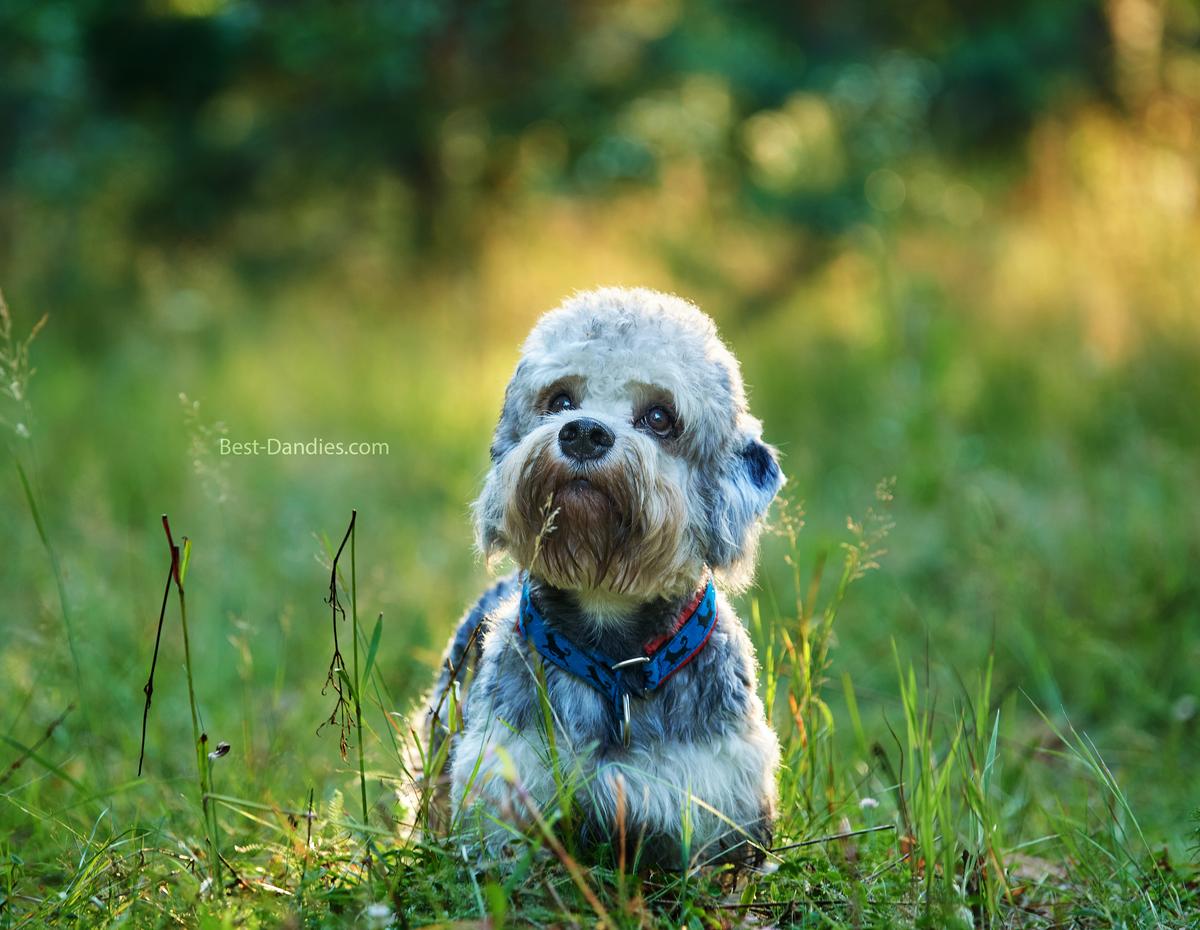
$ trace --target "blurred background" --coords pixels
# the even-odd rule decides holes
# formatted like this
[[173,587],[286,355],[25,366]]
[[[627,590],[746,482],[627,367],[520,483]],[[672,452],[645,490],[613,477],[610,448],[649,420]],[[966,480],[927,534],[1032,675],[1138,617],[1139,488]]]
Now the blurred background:
[[[209,732],[234,744],[228,793],[291,799],[346,778],[332,734],[312,735],[331,702],[319,694],[330,657],[320,534],[337,539],[357,506],[360,601],[365,616],[385,615],[380,661],[400,709],[425,687],[450,626],[488,576],[473,554],[468,507],[486,469],[489,437],[520,340],[538,315],[573,290],[618,283],[676,291],[708,310],[743,363],[754,408],[783,454],[791,509],[807,513],[797,545],[804,576],[825,553],[836,564],[848,517],[862,518],[881,478],[896,477],[888,553],[852,593],[839,620],[830,701],[850,673],[872,738],[898,719],[892,647],[921,665],[948,712],[994,649],[1005,736],[1026,762],[1050,738],[1034,706],[1091,734],[1156,836],[1179,837],[1196,799],[1200,649],[1200,7],[1189,0],[811,3],[651,0],[549,4],[507,0],[339,4],[237,0],[8,0],[0,9],[0,280],[19,336],[50,315],[29,353],[37,371],[24,389],[0,395],[6,451],[30,472],[46,533],[62,564],[84,703],[55,735],[52,755],[80,778],[101,759],[108,782],[133,777],[144,682],[167,562],[159,514],[195,541],[188,587],[198,688]],[[15,468],[0,469],[2,732],[30,743],[77,693],[54,577]],[[177,629],[167,627],[147,761],[154,776],[186,777],[192,761],[175,738],[188,724]],[[386,456],[220,456],[221,438],[387,442]],[[763,548],[761,598],[787,617],[791,573],[780,538]]]

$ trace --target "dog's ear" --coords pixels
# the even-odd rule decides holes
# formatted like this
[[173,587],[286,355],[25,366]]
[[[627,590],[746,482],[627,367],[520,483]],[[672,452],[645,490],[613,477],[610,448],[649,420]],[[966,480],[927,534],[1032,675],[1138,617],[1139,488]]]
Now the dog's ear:
[[475,528],[477,549],[489,564],[503,553],[507,543],[502,530],[504,514],[503,492],[497,466],[493,465],[488,474],[480,494],[472,508]]
[[704,538],[704,556],[709,565],[732,587],[738,588],[748,584],[752,576],[758,540],[768,508],[785,481],[779,466],[777,451],[761,440],[759,423],[752,420],[744,425],[718,464],[706,496],[707,510]]
[[522,434],[521,388],[522,374],[528,369],[523,359],[518,365],[506,388],[501,411],[489,450],[491,465],[481,492],[473,507],[477,548],[489,562],[502,553],[507,543],[502,530],[505,500],[499,468],[505,457],[520,441]]
[[519,390],[517,386],[521,381],[521,376],[526,367],[526,362],[521,360],[506,388],[500,415],[494,432],[489,454],[493,465],[499,462],[519,441],[521,437],[520,419],[517,408]]

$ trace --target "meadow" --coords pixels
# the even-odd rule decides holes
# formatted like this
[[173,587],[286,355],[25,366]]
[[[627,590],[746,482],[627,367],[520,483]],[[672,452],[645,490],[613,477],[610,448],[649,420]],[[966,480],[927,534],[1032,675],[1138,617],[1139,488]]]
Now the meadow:
[[[736,82],[683,76],[624,111],[626,132],[687,126],[695,151],[654,136],[655,175],[600,188],[546,182],[567,158],[551,124],[533,123],[509,147],[511,174],[479,196],[487,138],[476,108],[439,112],[444,179],[429,229],[416,223],[421,184],[371,172],[335,183],[322,175],[291,200],[264,194],[214,232],[176,241],[128,205],[165,170],[166,156],[139,137],[138,161],[108,163],[105,183],[56,200],[27,175],[8,180],[0,199],[6,312],[0,332],[0,590],[0,926],[475,926],[1196,927],[1200,908],[1200,379],[1197,58],[1181,53],[1175,81],[1124,107],[1083,95],[1039,112],[996,158],[952,158],[917,150],[864,169],[849,218],[826,227],[775,202],[810,202],[825,172],[854,177],[845,111],[802,93],[735,124]],[[758,649],[764,692],[786,751],[777,850],[763,874],[643,873],[611,859],[581,861],[551,810],[510,861],[476,867],[453,840],[427,829],[409,788],[414,703],[431,682],[447,634],[490,577],[473,551],[468,507],[486,471],[488,442],[520,341],[539,314],[574,290],[602,284],[644,285],[683,294],[711,313],[741,361],[753,404],[789,478],[760,557],[758,584],[739,601]],[[372,454],[221,455],[222,441],[377,443]],[[760,194],[747,195],[698,129],[730,123]],[[336,592],[349,617],[330,616],[330,562],[355,511],[354,573],[344,552]],[[235,98],[204,114],[223,133],[243,115]],[[356,713],[342,753],[336,704],[340,685]],[[157,654],[142,773],[138,774],[147,675]],[[339,634],[345,676],[331,670],[331,622]],[[175,581],[162,514],[185,561]],[[185,186],[170,208],[192,209]]]

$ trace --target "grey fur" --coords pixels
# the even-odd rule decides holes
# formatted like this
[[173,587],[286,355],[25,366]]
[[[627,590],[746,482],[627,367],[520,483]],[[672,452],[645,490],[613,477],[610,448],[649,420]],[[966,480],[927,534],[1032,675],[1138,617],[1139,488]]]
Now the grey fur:
[[518,575],[514,572],[500,579],[485,591],[475,605],[469,609],[460,621],[444,652],[434,692],[440,696],[449,686],[452,678],[460,681],[472,678],[482,650],[482,632],[480,628],[497,606],[519,589]]
[[[739,368],[708,317],[680,298],[644,290],[608,289],[577,295],[541,319],[528,338],[505,397],[490,451],[493,462],[475,510],[479,545],[490,557],[506,551],[515,558],[547,623],[578,644],[615,656],[637,655],[642,644],[670,628],[710,568],[728,587],[748,584],[764,514],[783,481],[775,451],[761,440],[761,424],[749,414]],[[451,794],[458,821],[492,847],[505,844],[508,826],[526,823],[530,804],[543,809],[553,804],[565,770],[571,776],[589,840],[610,839],[621,799],[628,837],[644,837],[643,853],[658,864],[753,859],[770,840],[779,750],[756,689],[756,663],[750,639],[723,593],[718,595],[718,622],[705,648],[659,689],[631,703],[631,744],[627,749],[614,738],[610,707],[589,685],[541,659],[515,630],[519,581],[511,575],[491,588],[464,619],[451,642],[430,707],[440,703],[453,671],[470,664],[466,649],[476,628],[476,670],[466,696],[465,728],[452,749]],[[599,465],[572,463],[559,454],[554,439],[560,425],[582,414],[597,419],[615,434],[617,444]],[[553,525],[532,526],[530,508],[517,502],[540,474],[565,482],[549,499],[560,505]],[[576,553],[614,533],[616,570],[603,558],[593,572],[574,571],[575,555],[555,564],[548,547]],[[670,435],[652,435],[638,419],[640,409],[661,399],[679,414],[678,429]],[[544,712],[536,680],[542,668],[560,764],[559,779],[550,771]],[[545,394],[566,389],[573,409],[547,413]],[[570,487],[584,479],[587,490],[572,498]]]

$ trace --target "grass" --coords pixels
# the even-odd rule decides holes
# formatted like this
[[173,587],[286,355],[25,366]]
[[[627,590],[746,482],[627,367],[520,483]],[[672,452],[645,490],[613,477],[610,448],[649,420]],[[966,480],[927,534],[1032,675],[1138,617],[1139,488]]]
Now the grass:
[[[265,295],[237,288],[201,257],[180,267],[174,287],[228,301],[177,320],[169,294],[149,293],[128,325],[56,311],[34,344],[5,328],[1,400],[8,464],[0,473],[0,584],[7,600],[0,624],[0,926],[413,926],[452,922],[528,925],[733,926],[1191,927],[1197,914],[1196,667],[1200,661],[1198,335],[1170,297],[1194,280],[1195,228],[1146,215],[1136,194],[1074,155],[1081,141],[1135,179],[1158,162],[1128,127],[1086,111],[1071,123],[1041,126],[1028,188],[985,191],[983,221],[969,229],[889,216],[837,243],[830,261],[809,275],[785,274],[784,229],[738,216],[714,225],[703,193],[631,194],[600,206],[552,201],[520,205],[483,240],[480,268],[465,284],[434,270],[416,282],[298,274]],[[614,277],[685,291],[713,311],[745,366],[755,410],[783,452],[790,494],[762,551],[759,587],[739,604],[760,653],[762,688],[785,750],[778,852],[769,871],[735,885],[726,872],[642,875],[617,856],[584,863],[556,829],[570,804],[541,812],[511,864],[474,867],[457,846],[421,831],[427,808],[406,791],[414,753],[408,709],[427,684],[452,621],[486,581],[470,550],[466,505],[477,489],[502,388],[531,317],[571,288]],[[140,728],[162,594],[162,510],[196,542],[186,574],[188,646],[166,614],[139,778]],[[389,441],[387,457],[220,457],[219,437]],[[329,543],[357,507],[346,555]],[[753,271],[790,287],[760,293]],[[703,275],[679,257],[714,257]],[[330,622],[340,639],[329,663]]]
[[[784,745],[781,830],[763,874],[739,877],[722,869],[640,874],[621,859],[582,866],[571,849],[570,813],[574,787],[562,791],[562,803],[545,812],[526,801],[534,831],[517,842],[513,861],[479,863],[454,841],[425,832],[419,805],[405,806],[403,749],[411,735],[398,720],[386,680],[372,661],[330,671],[355,707],[341,722],[360,747],[358,770],[342,770],[359,783],[364,816],[349,816],[340,788],[329,790],[320,803],[223,795],[213,788],[214,762],[197,719],[185,621],[183,643],[200,784],[197,808],[161,782],[158,816],[134,816],[133,825],[119,830],[113,811],[140,783],[94,787],[72,780],[30,748],[21,760],[43,770],[4,796],[9,815],[24,814],[23,849],[30,830],[44,842],[68,840],[61,859],[29,864],[13,842],[5,851],[5,924],[97,926],[119,920],[135,925],[253,926],[281,920],[306,926],[416,924],[456,920],[529,923],[596,922],[603,926],[731,925],[763,919],[800,926],[1187,926],[1200,902],[1196,878],[1148,843],[1118,782],[1090,738],[1043,718],[1057,741],[1054,749],[1000,740],[1005,707],[992,695],[992,663],[941,712],[930,686],[892,644],[899,687],[898,718],[869,745],[849,674],[841,680],[853,738],[843,739],[830,700],[836,620],[851,587],[879,565],[891,520],[872,508],[862,523],[851,521],[839,578],[822,606],[821,559],[806,578],[796,546],[801,521],[787,510],[781,522],[793,588],[793,609],[766,616],[762,600],[751,601],[752,629],[764,662],[763,677]],[[190,545],[169,545],[182,622]],[[337,564],[348,540],[354,557],[356,513],[331,564],[330,604],[338,625]],[[373,673],[376,697],[365,709],[400,742],[370,731],[360,698]],[[353,649],[373,658],[380,645],[380,624],[369,642],[352,624]],[[51,810],[41,796],[65,788],[77,797],[64,810]],[[380,769],[367,777],[361,759],[367,737]],[[877,489],[881,508],[893,499],[890,482]],[[1054,771],[1040,772],[1036,754],[1052,759]],[[83,816],[88,808],[101,810],[85,833]],[[229,849],[228,880],[222,879],[222,847]],[[60,893],[30,894],[58,880]],[[356,605],[355,568],[351,568],[351,604]],[[563,785],[584,773],[561,773]]]

